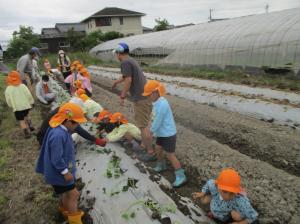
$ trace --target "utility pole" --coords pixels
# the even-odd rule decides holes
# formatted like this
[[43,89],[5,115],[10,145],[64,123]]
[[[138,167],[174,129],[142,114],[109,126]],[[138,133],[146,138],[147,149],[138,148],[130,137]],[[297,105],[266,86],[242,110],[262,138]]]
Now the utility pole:
[[266,14],[268,14],[269,10],[269,5],[268,3],[265,7]]
[[209,11],[209,20],[211,23],[212,19],[212,13],[213,9],[210,8]]

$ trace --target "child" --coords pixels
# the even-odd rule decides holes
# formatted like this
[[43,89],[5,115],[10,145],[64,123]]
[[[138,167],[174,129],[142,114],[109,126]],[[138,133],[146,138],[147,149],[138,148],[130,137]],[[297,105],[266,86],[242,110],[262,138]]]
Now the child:
[[83,68],[84,69],[80,70],[80,72],[82,75],[83,76],[89,79],[91,79],[90,73],[89,73],[87,69]]
[[141,141],[141,132],[139,128],[138,128],[134,125],[130,123],[125,119],[124,115],[118,112],[112,115],[110,119],[110,123],[115,124],[116,126],[113,130],[113,131],[108,134],[107,134],[105,138],[106,142],[115,142],[119,141],[123,138],[133,145],[139,144],[137,142],[137,141]]
[[117,126],[114,124],[110,123],[110,120],[112,115],[113,114],[106,110],[102,110],[104,111],[101,111],[96,119],[94,119],[94,124],[95,122],[98,126],[97,129],[101,135],[102,134],[105,132],[108,134],[109,133],[113,131],[113,129]]
[[76,91],[76,96],[80,98],[84,103],[83,109],[86,116],[89,120],[91,120],[95,117],[97,117],[97,114],[103,110],[102,106],[93,100],[85,94],[85,90],[81,89],[80,89]]
[[36,167],[36,172],[44,175],[46,183],[52,185],[56,193],[60,195],[59,209],[63,214],[64,216],[68,218],[69,223],[76,224],[82,224],[81,219],[83,213],[78,210],[78,205],[79,193],[75,186],[75,173],[76,169],[75,160],[75,153],[74,144],[70,133],[75,130],[79,123],[83,123],[86,122],[82,109],[78,105],[71,103],[67,103],[60,107],[60,108],[56,114],[50,119],[49,124],[50,126],[47,131],[42,143],[41,150]]
[[216,180],[210,180],[206,183],[202,189],[202,192],[196,192],[192,194],[194,199],[200,198],[203,204],[210,204],[211,213],[213,218],[219,221],[224,222],[230,222],[236,224],[246,224],[253,223],[257,218],[258,214],[252,207],[250,203],[248,198],[245,196],[240,183],[240,176],[235,170],[227,168],[221,171],[221,172]]
[[36,86],[36,96],[39,100],[41,103],[46,104],[50,104],[55,100],[56,96],[56,94],[49,85],[49,76],[47,75],[43,75],[42,78],[43,79],[39,81]]
[[153,112],[152,110],[153,119],[151,127],[151,131],[156,138],[156,151],[158,160],[155,168],[154,169],[155,171],[160,172],[166,170],[166,161],[164,158],[164,151],[166,152],[168,160],[170,161],[175,171],[176,178],[172,185],[174,187],[179,187],[187,181],[184,170],[176,157],[175,153],[176,143],[176,127],[172,112],[168,102],[163,96],[164,96],[166,92],[164,87],[158,81],[154,80],[149,80],[144,87],[144,91],[143,96],[148,96],[153,103]]
[[75,61],[72,65],[71,71],[74,72],[65,79],[65,83],[68,83],[70,86],[70,91],[71,95],[74,95],[77,89],[77,87],[79,84],[79,83],[75,81],[79,80],[82,82],[80,84],[82,88],[86,90],[87,95],[91,96],[92,94],[92,88],[90,80],[87,78],[82,76],[79,71],[83,67],[79,62]]
[[26,139],[31,137],[30,131],[34,131],[35,130],[32,126],[31,121],[29,117],[29,112],[31,108],[32,110],[32,105],[34,105],[34,100],[31,93],[28,88],[28,87],[23,84],[21,80],[20,75],[17,71],[14,71],[10,72],[6,80],[7,85],[8,85],[5,91],[5,96],[8,106],[12,108],[15,115],[17,121],[19,121],[21,129],[23,130]]
[[46,73],[48,73],[51,69],[51,65],[48,59],[46,58],[44,61],[44,68]]

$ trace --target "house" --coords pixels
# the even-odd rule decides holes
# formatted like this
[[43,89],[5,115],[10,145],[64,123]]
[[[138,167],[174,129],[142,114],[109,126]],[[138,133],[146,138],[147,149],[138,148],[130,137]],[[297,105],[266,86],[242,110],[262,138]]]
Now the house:
[[72,31],[75,35],[80,37],[85,36],[85,25],[80,23],[56,23],[54,28],[43,28],[41,31],[40,39],[41,43],[41,51],[44,52],[56,53],[61,49],[65,50],[69,50],[71,46],[70,47],[69,35],[69,31]]
[[106,32],[114,31],[119,32],[127,36],[135,35],[143,33],[143,29],[141,21],[141,17],[146,15],[143,13],[137,12],[119,8],[115,7],[108,7],[110,8],[105,8],[90,16],[82,21],[85,25],[85,29],[86,33],[90,33],[95,31],[100,30],[105,33]]

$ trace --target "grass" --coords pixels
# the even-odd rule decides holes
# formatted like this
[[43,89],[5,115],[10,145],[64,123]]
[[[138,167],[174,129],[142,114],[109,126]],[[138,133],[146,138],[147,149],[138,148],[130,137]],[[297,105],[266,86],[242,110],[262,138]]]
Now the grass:
[[9,109],[6,105],[4,94],[5,88],[5,79],[6,77],[0,74],[0,116],[1,120],[0,125],[0,131],[1,135],[0,142],[0,181],[7,182],[5,181],[9,181],[13,178],[13,174],[12,171],[6,166],[10,158],[11,160],[11,156],[12,147],[11,149],[12,143],[9,139],[5,138],[5,134],[10,130],[15,127],[15,121],[13,115],[10,108]]
[[[52,197],[52,190],[49,186],[45,184],[42,177],[34,173],[35,161],[39,152],[37,143],[33,136],[31,139],[24,139],[19,126],[15,119],[14,114],[11,109],[6,104],[4,94],[6,86],[5,82],[6,76],[0,73],[0,148],[0,222],[4,221],[4,223],[16,223],[16,221],[24,223],[40,223],[41,217],[45,217],[45,219],[49,221],[46,223],[54,223],[53,220],[57,211],[57,199]],[[38,125],[40,124],[42,118],[41,116],[40,107],[36,106],[30,113],[33,124]],[[10,69],[13,69],[13,62],[9,63]],[[10,203],[14,208],[13,210],[9,209]],[[33,197],[29,197],[32,191]],[[23,216],[24,212],[28,215]]]
[[144,71],[152,73],[156,73],[164,75],[168,75],[186,77],[190,77],[203,79],[220,81],[251,86],[256,87],[256,86],[267,87],[277,89],[293,91],[300,91],[300,79],[294,76],[290,75],[285,76],[283,75],[275,75],[267,74],[255,75],[251,75],[241,71],[233,70],[215,71],[207,70],[199,68],[178,68],[172,67],[150,66],[144,66],[143,69]]

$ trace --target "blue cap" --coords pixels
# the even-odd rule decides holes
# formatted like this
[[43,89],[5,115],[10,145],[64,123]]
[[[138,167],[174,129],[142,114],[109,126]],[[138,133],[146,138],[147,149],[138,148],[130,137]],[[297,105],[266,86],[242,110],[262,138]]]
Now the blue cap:
[[125,43],[119,43],[120,46],[124,48],[124,50],[129,50],[129,46]]
[[30,51],[30,53],[37,53],[35,54],[40,55],[40,51],[39,48],[36,47],[32,47]]
[[117,44],[119,45],[114,51],[114,53],[123,53],[127,51],[128,53],[129,51],[129,46],[125,43],[121,43]]

